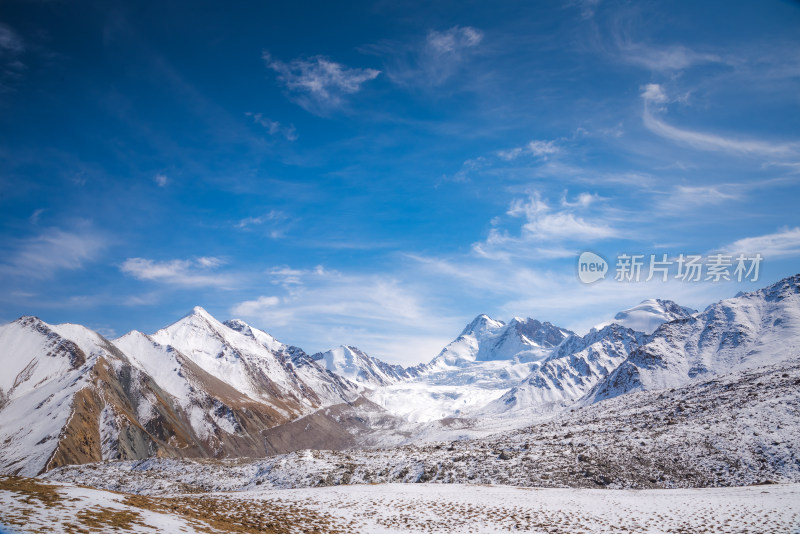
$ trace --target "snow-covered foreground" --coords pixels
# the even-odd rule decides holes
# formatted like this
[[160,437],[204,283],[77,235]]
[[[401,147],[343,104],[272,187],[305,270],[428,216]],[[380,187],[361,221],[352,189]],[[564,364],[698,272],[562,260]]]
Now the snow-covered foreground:
[[800,533],[800,484],[721,488],[657,490],[543,489],[497,486],[433,484],[392,484],[345,486],[283,490],[260,490],[165,497],[146,497],[61,485],[51,485],[28,479],[0,479],[0,532],[9,526],[18,532],[71,531],[183,532],[366,533],[434,532],[483,533],[519,531],[536,532],[638,532]]
[[515,531],[542,532],[710,532],[724,533],[731,532],[800,532],[800,485],[780,485],[753,487],[677,490],[606,490],[542,489],[495,486],[417,484],[368,485],[245,493],[236,498],[292,504],[302,503],[310,508],[345,520],[353,532],[386,533],[415,532],[435,532],[482,533]]

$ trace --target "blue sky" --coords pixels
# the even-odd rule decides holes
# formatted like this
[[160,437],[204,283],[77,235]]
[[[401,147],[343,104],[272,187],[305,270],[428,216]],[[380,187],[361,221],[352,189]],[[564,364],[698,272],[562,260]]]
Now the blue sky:
[[[32,313],[49,322],[80,322],[111,337],[135,328],[150,333],[200,305],[221,319],[236,316],[310,352],[350,343],[391,362],[413,363],[429,360],[479,312],[503,319],[527,315],[581,332],[648,297],[670,298],[696,308],[800,272],[800,4],[789,2],[427,2],[411,3],[371,2],[220,5],[216,3],[26,2],[8,0],[0,14],[0,320]],[[613,275],[587,286],[576,277],[577,254],[588,249],[615,263],[619,254],[663,255],[762,254],[758,281],[684,281],[616,282]]]

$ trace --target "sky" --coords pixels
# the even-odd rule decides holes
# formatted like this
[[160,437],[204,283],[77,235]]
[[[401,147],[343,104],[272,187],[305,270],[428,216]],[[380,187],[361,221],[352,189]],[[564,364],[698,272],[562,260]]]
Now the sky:
[[[784,1],[630,2],[591,0],[568,2],[237,2],[78,2],[5,0],[0,11],[0,322],[35,314],[50,323],[78,322],[112,338],[133,329],[150,333],[179,319],[198,304],[220,320],[237,317],[311,353],[348,343],[391,363],[414,364],[431,359],[479,313],[507,321],[516,316],[545,320],[580,333],[647,298],[666,298],[696,309],[800,272],[800,3]],[[589,284],[579,280],[578,256],[588,250],[607,261],[606,277]],[[700,256],[701,279],[681,277],[681,257]],[[620,258],[638,256],[645,262],[638,282]],[[713,262],[731,278],[712,276]],[[646,282],[655,258],[662,269]],[[750,272],[735,272],[739,255]]]

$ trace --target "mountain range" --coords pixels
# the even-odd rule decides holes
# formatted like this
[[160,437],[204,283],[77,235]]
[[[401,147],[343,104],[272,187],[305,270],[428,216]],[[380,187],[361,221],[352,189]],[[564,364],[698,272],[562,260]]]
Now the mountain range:
[[0,473],[31,476],[68,464],[150,458],[224,458],[261,457],[303,449],[339,449],[420,442],[445,437],[466,437],[522,427],[542,418],[646,391],[669,390],[716,377],[781,363],[800,356],[800,274],[765,288],[721,301],[700,312],[663,300],[646,300],[582,336],[544,321],[516,318],[506,323],[480,314],[430,362],[409,367],[387,364],[347,344],[313,356],[237,319],[221,322],[199,307],[174,323],[150,335],[134,331],[112,340],[77,324],[50,325],[29,315],[0,327],[0,457]]

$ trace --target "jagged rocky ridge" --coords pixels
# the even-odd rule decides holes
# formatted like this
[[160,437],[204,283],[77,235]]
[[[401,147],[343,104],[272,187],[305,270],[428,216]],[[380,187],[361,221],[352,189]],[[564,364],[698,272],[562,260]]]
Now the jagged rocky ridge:
[[797,355],[800,350],[800,275],[796,275],[760,290],[742,294],[709,306],[704,312],[663,324],[604,380],[597,385],[583,403],[590,403],[636,391],[675,387],[696,379],[701,379],[755,366],[775,363]]
[[515,318],[507,324],[484,315],[478,315],[456,339],[445,347],[431,362],[431,367],[454,366],[463,366],[474,362],[504,360],[529,361],[540,360],[548,355],[550,350],[574,333],[568,330],[557,327],[548,322],[543,323],[531,318],[525,319]]
[[612,323],[582,336],[534,319],[514,319],[508,324],[480,315],[430,363],[410,368],[391,366],[348,345],[312,356],[240,321],[219,322],[201,308],[151,336],[134,331],[112,342],[78,325],[50,326],[30,316],[0,327],[0,359],[9,371],[0,382],[0,472],[33,474],[65,464],[118,459],[261,456],[303,449],[342,449],[486,434],[486,421],[505,421],[503,428],[514,428],[563,414],[636,398],[636,392],[680,387],[766,365],[777,365],[796,357],[800,326],[800,274],[758,291],[723,301],[698,314],[668,301],[646,301],[632,310],[645,310],[648,324],[666,321],[650,335]]

